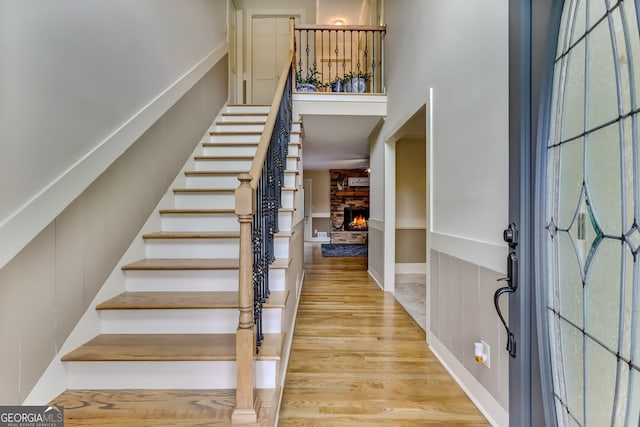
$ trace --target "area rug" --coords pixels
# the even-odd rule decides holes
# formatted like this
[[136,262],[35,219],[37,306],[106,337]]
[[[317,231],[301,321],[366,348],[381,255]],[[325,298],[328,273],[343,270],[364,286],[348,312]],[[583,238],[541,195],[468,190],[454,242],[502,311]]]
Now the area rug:
[[345,244],[342,243],[338,244],[322,244],[321,247],[322,255],[325,257],[366,257],[368,254],[368,248],[366,244]]

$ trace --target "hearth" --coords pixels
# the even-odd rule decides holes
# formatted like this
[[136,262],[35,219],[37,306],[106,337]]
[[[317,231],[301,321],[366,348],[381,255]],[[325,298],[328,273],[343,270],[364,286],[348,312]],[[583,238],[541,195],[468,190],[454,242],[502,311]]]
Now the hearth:
[[357,209],[348,207],[344,207],[344,223],[343,227],[345,231],[367,231],[368,229],[369,209]]

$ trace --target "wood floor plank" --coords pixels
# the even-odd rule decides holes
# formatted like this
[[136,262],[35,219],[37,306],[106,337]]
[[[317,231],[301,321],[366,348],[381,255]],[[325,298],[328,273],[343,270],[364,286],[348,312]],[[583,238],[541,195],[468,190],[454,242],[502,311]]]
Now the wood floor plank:
[[403,426],[487,426],[488,422],[454,381],[427,347],[424,332],[392,296],[383,292],[368,275],[366,258],[322,258],[317,245],[305,247],[305,279],[301,295],[280,411],[278,427]]

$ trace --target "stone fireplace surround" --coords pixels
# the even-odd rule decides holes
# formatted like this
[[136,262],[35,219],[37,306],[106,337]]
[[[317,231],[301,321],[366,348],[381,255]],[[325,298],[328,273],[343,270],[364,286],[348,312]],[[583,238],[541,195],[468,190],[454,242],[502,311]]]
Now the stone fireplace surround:
[[330,239],[331,243],[344,243],[361,244],[367,242],[368,231],[345,231],[344,224],[344,212],[345,208],[351,208],[356,210],[369,211],[369,187],[357,186],[348,186],[348,178],[353,177],[364,178],[368,178],[368,173],[366,168],[359,169],[330,169],[330,181],[331,227]]

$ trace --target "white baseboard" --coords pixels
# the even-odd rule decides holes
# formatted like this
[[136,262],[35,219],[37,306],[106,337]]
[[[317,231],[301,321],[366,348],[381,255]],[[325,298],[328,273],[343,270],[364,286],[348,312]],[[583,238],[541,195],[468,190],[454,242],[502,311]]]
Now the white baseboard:
[[498,402],[446,347],[442,344],[434,333],[429,331],[427,335],[429,336],[429,346],[433,353],[480,411],[485,416],[492,426],[499,427],[509,427],[509,413]]
[[427,269],[426,268],[426,263],[395,263],[395,274],[426,274]]
[[372,270],[367,270],[368,275],[369,275],[380,288],[382,290],[384,290],[384,287],[379,279],[376,275]]

